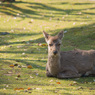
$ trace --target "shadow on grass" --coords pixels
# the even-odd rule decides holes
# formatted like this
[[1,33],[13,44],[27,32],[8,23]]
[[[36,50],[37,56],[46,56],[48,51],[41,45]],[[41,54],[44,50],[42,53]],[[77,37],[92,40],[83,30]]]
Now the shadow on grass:
[[12,95],[14,94],[7,93],[7,94],[4,92],[0,92],[0,95]]
[[95,3],[74,3],[74,5],[93,5]]
[[[42,33],[38,32],[40,33],[18,33],[20,34],[14,33],[9,33],[5,31],[10,31],[12,29],[0,29],[0,46],[3,45],[7,45],[16,44],[20,44],[27,43],[27,41],[22,40],[24,41],[11,42],[9,42],[9,40],[17,38],[19,39],[21,37],[31,36],[31,37],[35,35],[40,35]],[[24,31],[23,29],[22,29],[13,29],[16,31],[14,32],[19,31],[21,31],[19,30]],[[28,30],[24,30],[26,31]]]
[[[27,12],[27,14],[38,15],[35,11],[28,9],[21,8],[12,3],[2,3],[1,5],[0,3],[1,9],[0,7],[1,12],[6,14],[9,15],[13,16],[17,16],[18,11],[17,13],[18,9],[22,14],[22,15],[26,14]],[[24,18],[23,16],[21,17]],[[11,8],[11,9],[10,10],[10,8]]]
[[[56,15],[54,16],[59,18],[60,17],[59,15],[63,16],[61,15],[68,15],[66,14],[71,15],[75,15],[77,16],[85,14],[90,15],[95,15],[95,13],[91,13],[90,11],[90,13],[86,12],[83,12],[83,14],[78,14],[76,13],[81,12],[87,10],[87,8],[81,9],[65,9],[53,7],[51,5],[54,3],[50,4],[46,4],[34,2],[16,1],[18,2],[12,3],[4,3],[0,4],[1,8],[0,7],[1,13],[4,13],[8,15],[17,16],[18,13],[20,12],[20,17],[25,18],[23,15],[27,14],[26,16],[27,18],[31,18],[32,17],[34,19],[42,19],[42,13],[43,14],[44,14],[44,18],[43,19],[46,19],[52,17],[50,14],[50,12],[48,12],[47,11],[45,15],[44,12],[43,13],[44,10],[48,11],[52,11],[51,12],[54,11],[54,13],[52,14]],[[75,3],[74,5],[78,6],[83,5],[91,5],[91,4],[93,5],[94,3]],[[26,4],[25,6],[29,8],[20,8],[22,7],[15,5],[17,4]],[[72,5],[68,2],[63,2],[59,4],[64,6],[64,4]],[[89,8],[89,10],[95,9],[95,7],[91,6],[93,7]],[[87,20],[86,17],[85,20]],[[41,11],[36,11],[39,10]],[[19,12],[18,11],[19,9]],[[57,15],[59,16],[56,16]]]
[[7,59],[3,58],[0,58],[0,62],[3,63],[10,65],[14,63],[11,63],[10,61],[14,62],[13,61],[18,63],[19,66],[19,63],[23,63],[23,65],[27,65],[25,66],[31,65],[34,67],[32,68],[38,69],[45,70],[45,67],[44,67],[40,65],[36,64],[36,62],[45,63],[47,61],[43,60],[34,60],[22,59],[15,59],[5,58]]

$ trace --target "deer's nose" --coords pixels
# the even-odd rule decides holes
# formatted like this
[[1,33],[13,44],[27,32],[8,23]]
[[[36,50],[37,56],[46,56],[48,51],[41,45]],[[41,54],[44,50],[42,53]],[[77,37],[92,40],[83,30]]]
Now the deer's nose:
[[58,54],[57,53],[57,51],[53,51],[54,55]]

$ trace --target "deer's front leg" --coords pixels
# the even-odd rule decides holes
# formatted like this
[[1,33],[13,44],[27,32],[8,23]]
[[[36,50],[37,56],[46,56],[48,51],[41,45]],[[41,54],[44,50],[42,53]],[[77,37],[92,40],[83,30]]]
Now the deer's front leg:
[[49,77],[53,77],[50,73],[48,69],[48,66],[46,64],[46,76]]

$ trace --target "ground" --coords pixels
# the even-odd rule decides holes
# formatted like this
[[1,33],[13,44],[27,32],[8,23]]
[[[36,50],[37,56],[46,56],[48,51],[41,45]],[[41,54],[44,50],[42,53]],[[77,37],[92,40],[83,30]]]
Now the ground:
[[60,31],[64,30],[64,37],[62,43],[61,50],[64,51],[72,50],[75,48],[82,49],[86,50],[93,49],[95,50],[95,0],[16,0],[16,1],[12,3],[8,2],[0,2],[0,95],[54,95],[95,95],[95,77],[88,77],[69,79],[67,79],[47,78],[45,74],[45,68],[47,60],[47,45],[44,39],[42,32],[43,30],[52,35],[56,34]]

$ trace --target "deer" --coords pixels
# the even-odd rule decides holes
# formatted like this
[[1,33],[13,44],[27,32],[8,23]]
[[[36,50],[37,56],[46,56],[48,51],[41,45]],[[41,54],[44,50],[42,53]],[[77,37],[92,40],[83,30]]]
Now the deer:
[[62,43],[62,39],[64,35],[64,31],[60,31],[56,36],[52,36],[47,33],[44,31],[43,30],[43,34],[48,45],[48,58],[46,66],[46,76],[49,77],[55,77],[60,79],[71,78],[78,78],[84,76],[95,76],[95,50],[84,50],[76,49],[69,51],[60,51],[60,48]]

